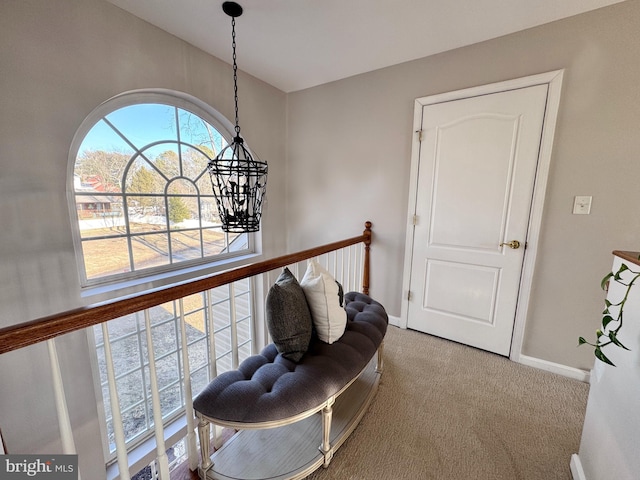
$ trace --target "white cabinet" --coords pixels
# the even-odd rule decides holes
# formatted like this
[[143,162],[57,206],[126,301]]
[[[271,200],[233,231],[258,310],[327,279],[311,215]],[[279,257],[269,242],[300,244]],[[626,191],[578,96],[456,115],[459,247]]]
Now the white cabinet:
[[[640,282],[633,286],[624,310],[623,325],[618,336],[619,340],[632,351],[626,351],[613,345],[605,347],[603,351],[616,367],[606,365],[599,361],[595,362],[590,381],[590,388],[584,426],[578,455],[574,455],[571,462],[572,472],[575,480],[640,480]],[[617,272],[623,262],[632,270],[640,271],[636,254],[625,252],[614,252],[613,272]],[[619,302],[627,288],[615,281],[611,281],[607,298],[612,302]]]

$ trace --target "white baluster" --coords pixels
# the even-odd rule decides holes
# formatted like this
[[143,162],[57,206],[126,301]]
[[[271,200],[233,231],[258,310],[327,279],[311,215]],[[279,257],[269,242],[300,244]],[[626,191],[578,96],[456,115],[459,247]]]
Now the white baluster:
[[194,411],[192,401],[192,387],[191,383],[189,359],[186,329],[186,323],[184,313],[184,303],[182,297],[179,301],[180,316],[181,336],[182,356],[185,400],[185,412],[187,424],[187,451],[190,470],[195,471],[198,466],[198,453],[196,443],[194,415]]
[[[209,371],[210,379],[217,377],[217,361],[215,339],[215,327],[213,309],[213,297],[212,290],[210,289],[206,291],[207,313],[207,317],[206,319],[208,327],[209,337],[209,356],[210,360],[209,365]],[[214,426],[213,432],[215,448],[219,448],[222,439],[218,433],[218,429]]]
[[357,267],[356,282],[355,291],[360,292],[362,291],[362,277],[364,274],[364,252],[362,249],[362,245],[361,243],[355,246],[357,257],[358,269]]
[[[55,339],[48,339],[47,344],[51,367],[55,401],[63,451],[64,454],[70,454],[74,455],[77,453],[72,431],[62,378],[57,351],[55,343]],[[80,480],[80,475],[78,472],[78,479]]]
[[300,278],[300,262],[298,262],[294,265],[293,266],[293,273],[297,280],[298,279]]
[[112,417],[118,467],[121,480],[130,480],[130,475],[128,463],[128,459],[123,426],[119,399],[116,385],[114,368],[107,323],[105,322],[101,324],[103,334],[106,366],[111,407]]
[[340,277],[342,281],[343,285],[343,287],[346,291],[350,291],[349,290],[348,278],[345,275],[345,254],[344,249],[341,250],[340,267]]
[[362,292],[363,288],[364,265],[364,244],[359,244],[359,248],[358,249],[360,261],[359,264],[360,266],[356,291]]
[[349,290],[353,290],[353,258],[352,260],[353,253],[351,249],[351,247],[347,247],[347,254],[348,252],[347,261],[347,285],[349,285]]
[[232,368],[237,370],[239,363],[239,355],[236,320],[237,319],[236,312],[235,286],[233,282],[228,285],[229,289],[230,324],[231,339],[232,355]]
[[155,361],[155,355],[152,338],[150,315],[149,309],[144,310],[145,318],[146,333],[150,375],[151,389],[154,421],[156,444],[157,460],[159,468],[159,480],[170,480],[168,460],[164,438],[164,431],[162,421],[162,413],[158,387],[157,376]]
[[211,380],[217,376],[216,348],[215,341],[215,330],[213,310],[212,294],[212,290],[207,290],[206,293],[207,310],[206,308],[207,315],[206,319],[208,327],[209,337],[209,356],[210,360],[209,365],[209,373]]

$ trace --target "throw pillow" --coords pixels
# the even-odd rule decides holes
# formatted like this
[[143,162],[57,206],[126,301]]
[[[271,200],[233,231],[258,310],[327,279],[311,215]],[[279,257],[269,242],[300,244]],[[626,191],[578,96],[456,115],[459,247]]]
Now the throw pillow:
[[342,284],[340,284],[336,279],[336,283],[338,287],[338,289],[339,305],[344,308],[344,292]]
[[278,351],[282,356],[295,362],[299,361],[308,349],[312,333],[312,319],[305,295],[299,283],[289,269],[285,268],[269,291],[266,298],[265,311],[267,324],[270,335]]
[[346,310],[341,306],[339,285],[327,270],[315,261],[310,261],[302,281],[300,282],[309,306],[314,326],[319,339],[330,344],[339,339],[345,331],[347,319]]

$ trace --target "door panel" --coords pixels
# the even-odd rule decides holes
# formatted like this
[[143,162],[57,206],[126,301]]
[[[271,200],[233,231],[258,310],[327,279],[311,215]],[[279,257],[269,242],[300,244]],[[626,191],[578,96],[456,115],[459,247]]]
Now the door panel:
[[[434,192],[431,210],[430,244],[445,247],[455,247],[496,251],[504,229],[509,186],[514,160],[509,141],[496,141],[496,139],[509,139],[517,133],[519,118],[484,115],[440,127],[436,130],[434,169],[430,187]],[[491,162],[478,162],[478,152],[494,160]]]
[[428,260],[425,270],[426,274],[422,308],[440,314],[460,317],[472,321],[488,324],[492,324],[498,283],[499,283],[499,270],[495,268],[434,260]]
[[[423,106],[422,118],[423,140],[420,145],[419,170],[416,203],[417,224],[414,229],[413,252],[408,313],[408,327],[505,355],[509,353],[532,196],[547,94],[547,84]],[[502,244],[517,239],[523,246],[514,249]]]

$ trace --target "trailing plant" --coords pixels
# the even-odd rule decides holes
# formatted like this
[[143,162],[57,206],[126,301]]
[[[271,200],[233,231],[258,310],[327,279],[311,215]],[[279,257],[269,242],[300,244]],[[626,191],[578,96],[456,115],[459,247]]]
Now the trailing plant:
[[[601,280],[601,289],[607,290],[608,285],[611,280],[615,281],[626,287],[623,298],[617,303],[613,303],[609,300],[605,298],[605,308],[602,314],[602,326],[596,330],[596,339],[593,344],[582,337],[578,338],[579,345],[587,344],[594,347],[594,354],[597,359],[607,364],[616,366],[601,350],[608,345],[614,345],[629,351],[629,349],[619,341],[618,336],[620,330],[623,324],[623,316],[624,308],[629,296],[630,291],[635,282],[640,278],[640,272],[631,270],[626,264],[622,263],[617,272],[610,272]],[[622,279],[622,274],[625,272],[633,275],[630,279],[626,281]],[[614,312],[617,310],[617,314],[611,313],[612,307]]]

